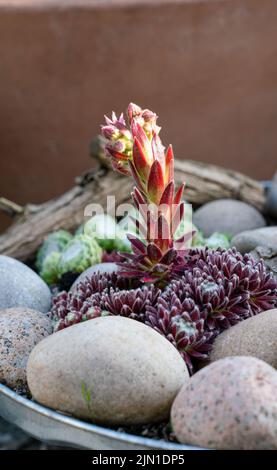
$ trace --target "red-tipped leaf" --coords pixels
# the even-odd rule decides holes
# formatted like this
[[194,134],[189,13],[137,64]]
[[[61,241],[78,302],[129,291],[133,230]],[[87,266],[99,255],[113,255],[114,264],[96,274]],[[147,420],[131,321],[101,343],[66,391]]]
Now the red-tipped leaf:
[[144,152],[142,147],[140,143],[136,137],[135,136],[133,147],[133,162],[137,172],[143,180],[144,181],[146,180],[149,174],[149,164],[147,160],[147,157],[146,152]]
[[163,253],[169,248],[171,239],[170,230],[170,228],[167,219],[163,216],[165,215],[161,214],[158,219],[157,224],[157,229],[155,242],[161,249]]
[[153,243],[149,243],[147,247],[147,252],[148,256],[152,262],[156,262],[160,260],[162,257],[162,253],[158,246]]
[[142,241],[138,238],[133,236],[135,235],[131,234],[128,234],[127,237],[129,240],[133,248],[137,250],[137,251],[143,255],[146,254],[146,247]]
[[149,174],[147,190],[150,201],[156,203],[154,204],[159,204],[164,188],[164,181],[162,167],[159,161],[155,160],[151,167],[150,174]]
[[174,181],[171,181],[166,187],[164,191],[160,200],[160,205],[164,204],[169,205],[171,205],[173,201],[174,191]]
[[144,196],[141,191],[139,191],[135,186],[134,191],[134,196],[140,205],[141,204],[147,204],[147,202]]
[[137,140],[142,151],[147,161],[148,161],[148,165],[150,165],[152,161],[152,150],[150,142],[143,128],[138,123],[133,120],[131,127],[134,140],[134,141]]
[[181,185],[177,191],[175,196],[174,199],[173,203],[176,205],[179,204],[182,198],[185,185],[185,183],[181,184]]
[[175,260],[177,256],[177,252],[176,250],[172,248],[173,249],[169,249],[163,257],[161,258],[160,263],[165,265],[169,265]]
[[175,212],[173,217],[172,219],[172,223],[171,227],[172,231],[172,234],[174,234],[184,217],[185,208],[185,204],[183,201],[180,205],[175,208]]
[[145,226],[142,221],[139,220],[132,216],[130,216],[130,218],[133,222],[135,224],[136,228],[139,232],[139,234],[142,238],[146,239],[147,235],[147,232]]
[[132,175],[135,182],[140,190],[143,191],[143,188],[140,177],[132,161],[129,160],[129,166],[131,174]]
[[107,149],[111,156],[117,160],[126,161],[130,160],[128,159],[130,158],[126,155],[116,150],[111,147],[107,148]]
[[169,182],[174,179],[174,156],[172,146],[170,145],[167,150],[166,152],[165,161],[165,173],[166,181]]
[[177,240],[175,241],[175,245],[178,245],[178,249],[181,250],[182,250],[188,241],[192,239],[195,234],[195,231],[192,231],[188,232],[182,236]]
[[165,166],[164,153],[164,148],[161,141],[160,137],[155,133],[152,138],[151,144],[152,148],[153,156],[154,159],[158,159],[164,170]]

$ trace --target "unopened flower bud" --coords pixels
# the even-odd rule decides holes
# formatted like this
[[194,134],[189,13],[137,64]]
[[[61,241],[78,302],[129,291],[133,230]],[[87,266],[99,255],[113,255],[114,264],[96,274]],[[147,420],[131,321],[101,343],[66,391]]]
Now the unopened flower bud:
[[130,103],[127,109],[127,114],[130,122],[133,118],[134,118],[141,115],[142,113],[142,109],[137,105],[133,103]]
[[111,125],[106,125],[108,126],[102,126],[102,134],[106,139],[110,140],[114,140],[119,137],[120,134],[118,130],[115,126]]
[[114,151],[122,153],[125,149],[125,147],[124,143],[120,140],[115,140],[117,141],[111,141],[106,144],[106,150],[109,154],[113,156]]
[[156,123],[157,117],[156,113],[153,112],[147,109],[146,109],[142,112],[142,116],[145,122],[152,122]]

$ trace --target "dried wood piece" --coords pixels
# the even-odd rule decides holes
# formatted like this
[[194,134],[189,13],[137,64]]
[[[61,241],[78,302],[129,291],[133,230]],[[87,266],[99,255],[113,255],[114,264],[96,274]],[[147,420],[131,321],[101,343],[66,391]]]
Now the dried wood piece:
[[12,217],[23,213],[24,212],[24,208],[16,203],[6,198],[2,197],[0,197],[0,209],[7,214]]
[[240,173],[214,165],[194,161],[184,160],[175,160],[175,169],[176,181],[186,181],[186,199],[193,204],[197,205],[201,205],[210,201],[223,198],[233,198],[243,201],[252,205],[261,211],[264,211],[265,201],[265,195],[263,187],[261,183]]

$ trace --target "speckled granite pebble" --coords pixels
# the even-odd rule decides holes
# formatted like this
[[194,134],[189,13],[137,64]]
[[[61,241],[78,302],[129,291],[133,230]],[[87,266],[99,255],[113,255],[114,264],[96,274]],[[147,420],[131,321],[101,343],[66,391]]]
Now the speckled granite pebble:
[[171,412],[171,423],[178,439],[181,443],[197,445],[203,447],[219,449],[277,449],[277,372],[270,366],[263,361],[252,357],[229,357],[215,362],[196,373],[188,383],[184,385],[174,401]]
[[268,226],[270,227],[265,227],[254,230],[245,231],[233,237],[231,244],[236,247],[238,251],[239,251],[243,254],[248,253],[253,250],[258,246],[272,248],[277,248],[277,226]]
[[213,362],[222,358],[230,356],[254,356],[266,362],[277,369],[277,308],[261,313],[253,317],[249,318],[226,330],[215,339],[209,361]]
[[45,313],[49,311],[51,304],[51,294],[49,289],[45,282],[31,269],[26,265],[17,260],[7,256],[0,255],[0,309],[15,307],[26,307]]
[[23,392],[27,390],[26,370],[27,362],[30,353],[37,343],[47,336],[52,333],[52,323],[48,316],[40,312],[25,308],[9,308],[11,309],[0,310],[0,382],[15,390]]
[[272,272],[275,276],[277,279],[277,246],[273,247],[267,247],[259,246],[254,250],[250,252],[250,253],[256,261],[258,261],[262,258],[266,267],[268,271]]

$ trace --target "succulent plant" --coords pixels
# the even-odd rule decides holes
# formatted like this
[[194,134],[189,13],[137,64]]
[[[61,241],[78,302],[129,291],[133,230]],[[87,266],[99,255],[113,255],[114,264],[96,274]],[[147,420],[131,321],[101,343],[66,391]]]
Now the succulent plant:
[[60,259],[58,265],[58,276],[61,277],[64,273],[71,272],[76,273],[80,273],[92,265],[101,262],[102,254],[102,250],[95,239],[86,235],[77,235],[71,240],[61,254]]
[[84,225],[86,224],[82,224],[75,230],[74,234],[75,236],[78,235],[83,235],[84,233]]
[[58,283],[59,279],[58,271],[58,267],[61,255],[61,253],[54,251],[49,254],[44,258],[39,274],[44,281],[49,285],[53,285]]
[[116,235],[114,241],[114,243],[113,250],[117,250],[118,252],[127,253],[131,253],[132,251],[132,245],[128,237],[128,233],[117,228]]
[[105,263],[118,263],[123,261],[122,256],[118,251],[114,250],[112,252],[108,252],[104,251],[102,257],[102,262]]
[[[63,292],[54,298],[51,315],[55,323],[55,330],[64,328],[76,323],[104,315],[121,315],[143,322],[167,338],[179,351],[192,374],[197,362],[206,358],[212,346],[212,341],[221,331],[253,315],[277,306],[277,279],[267,272],[263,261],[255,261],[251,255],[241,255],[235,248],[223,249],[217,245],[228,245],[229,239],[222,234],[215,234],[205,241],[198,232],[198,239],[194,238],[193,244],[207,243],[219,249],[188,247],[188,243],[194,235],[191,225],[191,214],[183,217],[187,207],[182,200],[183,186],[179,188],[176,194],[173,176],[173,153],[171,147],[165,152],[159,137],[160,128],[156,124],[157,116],[149,110],[144,110],[130,103],[127,111],[129,122],[127,126],[122,114],[118,119],[113,112],[112,119],[106,118],[106,125],[101,129],[106,141],[106,154],[111,158],[114,168],[119,172],[133,175],[136,185],[132,195],[137,214],[133,217],[136,229],[140,218],[140,233],[129,234],[132,252],[116,254],[121,271],[110,274],[94,274],[77,284],[72,292]],[[91,262],[89,243],[96,243],[95,230],[99,230],[100,223],[90,220],[84,228],[85,234],[78,237],[85,240],[85,251],[80,256],[82,264]],[[115,230],[125,230],[121,224],[119,229],[113,219],[112,225]],[[71,241],[65,251],[70,250]],[[73,254],[79,250],[73,249]]]
[[207,248],[215,249],[219,248],[226,249],[230,248],[230,238],[232,238],[228,235],[223,233],[215,232],[209,238],[205,239],[204,238],[204,243],[203,245],[209,247]]
[[[112,165],[115,170],[124,174],[131,174],[131,172],[128,161],[133,159],[133,148],[135,139],[132,131],[126,123],[122,112],[119,119],[113,111],[111,119],[106,116],[105,117],[106,124],[102,126],[102,135],[107,141],[105,147],[105,152],[107,156],[111,158]],[[157,119],[157,115],[148,109],[143,110],[138,106],[131,103],[127,109],[129,123],[136,123],[148,139],[152,139],[153,134],[158,135],[160,130],[156,123]]]
[[68,232],[64,230],[58,230],[48,235],[39,249],[37,253],[36,260],[36,266],[39,272],[42,268],[43,262],[47,256],[54,252],[61,253],[67,245],[72,239],[72,235]]
[[89,219],[84,226],[84,232],[85,234],[94,238],[98,241],[99,244],[104,243],[102,247],[107,250],[107,245],[106,247],[104,242],[109,241],[114,239],[116,232],[116,222],[114,218],[108,214],[97,214]]
[[193,360],[202,360],[207,358],[212,346],[211,341],[215,336],[214,332],[205,330],[205,315],[194,301],[190,298],[184,298],[181,302],[176,293],[172,290],[171,297],[167,300],[162,296],[159,297],[156,305],[149,305],[146,310],[146,323],[168,339],[178,350],[188,366],[190,373],[193,373]]
[[277,306],[277,279],[267,272],[262,261],[257,262],[249,255],[242,255],[234,249],[218,250],[192,248],[187,255],[187,266],[182,276],[171,281],[163,291],[152,285],[138,286],[138,280],[131,280],[116,273],[108,274],[95,274],[78,284],[73,293],[63,292],[54,298],[51,314],[56,324],[55,329],[61,329],[78,322],[104,314],[119,315],[126,316],[145,323],[167,338],[178,350],[186,362],[191,373],[198,362],[206,358],[212,346],[213,339],[223,330],[251,316]]
[[106,118],[106,125],[102,127],[102,134],[107,139],[106,148],[106,154],[111,158],[114,168],[118,171],[125,174],[131,174],[135,182],[136,186],[132,195],[134,204],[145,222],[141,228],[143,240],[133,235],[129,237],[133,252],[125,256],[125,261],[121,265],[123,275],[131,277],[138,277],[144,282],[155,282],[160,286],[165,285],[174,270],[176,264],[181,265],[184,261],[183,250],[187,241],[192,238],[192,231],[185,234],[179,239],[175,241],[174,236],[184,212],[184,204],[181,200],[183,192],[183,184],[175,194],[174,171],[174,157],[171,145],[165,152],[159,136],[160,128],[156,125],[157,118],[156,114],[148,110],[143,110],[138,106],[131,103],[127,111],[129,122],[128,128],[122,114],[119,120],[113,112],[112,119]]
[[98,243],[105,251],[110,252],[114,250],[130,252],[131,250],[131,245],[127,237],[126,232],[118,227],[114,218],[109,215],[105,214],[100,214],[94,216],[88,220],[84,226],[84,233],[88,236],[95,238]]
[[[174,240],[178,240],[180,238],[188,232],[192,230],[194,234],[191,240],[188,241],[188,246],[196,247],[221,248],[227,249],[230,248],[230,242],[231,236],[224,233],[215,232],[209,237],[205,239],[202,233],[192,222],[192,209],[191,205],[187,204],[185,206],[184,216],[179,225],[174,235]],[[135,234],[139,237],[139,232],[136,227],[135,220],[139,220],[139,212],[133,208],[133,211],[125,217],[118,223],[118,227],[122,229],[123,232],[128,233]]]
[[190,255],[189,266],[184,272],[182,277],[171,281],[160,296],[156,305],[148,305],[146,315],[146,323],[153,327],[173,343],[185,360],[191,373],[196,361],[203,359],[207,356],[212,346],[212,340],[223,330],[253,315],[277,306],[277,280],[271,274],[267,273],[263,261],[256,262],[250,255],[243,256],[234,249],[224,250],[213,250],[207,249],[190,249]]
[[112,289],[125,290],[129,290],[138,287],[138,281],[130,281],[129,279],[122,277],[116,272],[108,273],[102,273],[98,272],[88,277],[83,281],[77,284],[74,294],[78,297],[82,297],[85,300],[93,295],[97,295],[101,294],[105,291]]
[[[84,303],[83,305],[81,301],[77,303],[72,302],[72,305],[69,311],[62,317],[57,318],[53,317],[54,323],[54,332],[59,331],[63,329],[78,323],[89,320],[99,317],[109,315],[109,313],[96,306],[95,308],[92,304]],[[66,292],[63,292],[64,297],[66,297]]]
[[126,233],[131,233],[139,235],[139,232],[136,226],[136,225],[135,221],[139,219],[140,215],[139,216],[139,211],[136,210],[134,206],[132,206],[129,211],[127,215],[121,219],[118,223],[118,228],[122,231]]
[[[202,233],[192,222],[192,209],[191,205],[187,204],[185,206],[184,216],[179,225],[174,235],[174,240],[177,240],[187,233],[192,230],[194,234],[191,240],[188,240],[188,246],[195,247],[222,248],[226,249],[230,248],[230,236],[226,234],[217,232],[214,233],[209,237],[205,239]],[[132,213],[122,219],[117,225],[125,232],[127,237],[127,233],[135,234],[139,237],[139,233],[137,229],[134,220],[139,220],[139,212],[134,209]],[[120,251],[124,251],[119,248],[117,249]]]
[[179,239],[187,233],[192,232],[193,232],[193,234],[192,238],[188,240],[188,246],[205,246],[206,243],[201,231],[200,232],[192,222],[192,206],[184,202],[184,215],[174,235],[174,240],[178,240]]
[[78,284],[73,292],[62,292],[53,298],[53,302],[51,312],[51,316],[54,322],[55,327],[55,331],[65,328],[73,324],[102,315],[103,311],[106,316],[107,312],[106,304],[109,308],[110,315],[116,314],[138,319],[143,317],[142,316],[147,304],[151,301],[156,301],[159,290],[146,286],[141,290],[137,288],[137,282],[131,284],[129,279],[120,277],[117,273],[105,274],[96,273],[86,279]]
[[242,255],[234,248],[226,250],[220,249],[214,250],[206,248],[190,250],[189,268],[185,271],[180,279],[173,280],[165,290],[163,295],[168,300],[174,292],[181,301],[189,296],[206,316],[205,322],[208,329],[219,332],[250,316],[275,307],[277,303],[277,282],[273,275],[268,273],[262,260],[256,262],[251,255]]
[[146,286],[146,285],[139,288],[130,290],[116,290],[112,288],[107,292],[103,292],[99,304],[113,315],[118,315],[141,321],[145,323],[145,315],[147,306],[150,305],[155,304],[160,293],[160,291],[152,285]]
[[173,290],[169,299],[169,288],[163,293],[153,285],[146,285],[133,289],[128,289],[128,279],[119,277],[114,273],[109,275],[103,274],[95,274],[78,284],[74,292],[62,292],[53,299],[53,306],[51,312],[55,331],[68,327],[79,322],[105,315],[119,315],[143,322],[165,336],[177,348],[187,364],[191,373],[193,369],[193,361],[205,359],[211,348],[211,341],[216,332],[205,330],[205,315],[191,298],[186,298],[181,301]]

